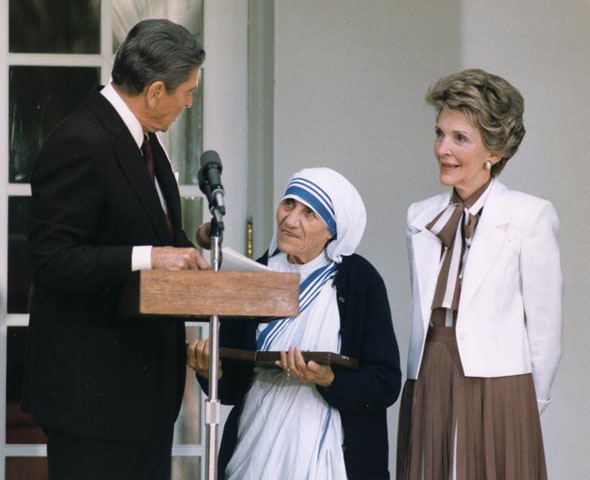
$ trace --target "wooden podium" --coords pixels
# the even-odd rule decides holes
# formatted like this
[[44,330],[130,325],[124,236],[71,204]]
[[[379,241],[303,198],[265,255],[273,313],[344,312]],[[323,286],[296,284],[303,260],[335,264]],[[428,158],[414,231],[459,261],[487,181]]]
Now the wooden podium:
[[121,312],[126,315],[150,315],[208,317],[215,315],[222,317],[266,317],[267,321],[273,318],[298,316],[299,275],[294,273],[254,272],[171,271],[145,270],[133,272],[123,291]]
[[121,312],[124,315],[149,315],[180,317],[194,317],[210,323],[209,396],[205,406],[205,416],[207,428],[207,480],[217,480],[217,428],[220,417],[220,403],[217,397],[218,345],[218,323],[223,317],[242,318],[246,321],[268,321],[278,317],[291,317],[299,315],[299,275],[295,273],[255,272],[181,271],[174,272],[153,270],[145,270],[133,273],[122,291]]

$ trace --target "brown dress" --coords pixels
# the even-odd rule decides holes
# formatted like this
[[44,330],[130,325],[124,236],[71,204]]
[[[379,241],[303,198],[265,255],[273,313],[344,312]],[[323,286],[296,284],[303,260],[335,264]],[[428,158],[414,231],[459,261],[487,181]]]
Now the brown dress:
[[[455,328],[463,265],[467,257],[470,243],[485,199],[487,184],[463,202],[455,192],[451,203],[457,203],[460,210],[468,208],[463,217],[457,210],[444,218],[444,210],[428,226],[442,241],[441,265],[423,357],[417,381],[408,379],[404,387],[400,408],[397,457],[397,480],[547,480],[547,475],[540,422],[532,374],[492,378],[466,377],[463,372],[456,340]],[[439,232],[435,225],[443,214],[443,220],[450,218]],[[461,243],[454,243],[455,232],[461,228]],[[454,268],[452,258],[459,258],[459,268]],[[452,255],[459,245],[460,255]]]

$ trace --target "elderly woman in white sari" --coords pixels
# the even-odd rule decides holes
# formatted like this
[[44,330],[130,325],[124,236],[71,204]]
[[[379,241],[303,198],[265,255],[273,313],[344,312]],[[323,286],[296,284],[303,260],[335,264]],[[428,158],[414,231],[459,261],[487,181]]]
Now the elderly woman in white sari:
[[[261,480],[344,479],[389,480],[386,410],[398,397],[400,385],[399,355],[385,287],[380,275],[368,261],[354,253],[361,240],[365,228],[366,212],[361,197],[353,185],[340,174],[328,168],[314,168],[300,171],[292,177],[278,207],[276,229],[268,251],[259,261],[280,272],[300,273],[299,315],[265,324],[230,322],[222,323],[220,343],[224,347],[282,352],[274,370],[227,362],[223,366],[218,390],[222,403],[235,405],[226,423],[219,458],[219,478],[229,480]],[[304,360],[302,351],[332,351],[358,359],[360,367],[357,371]],[[208,341],[200,340],[191,343],[188,348],[188,364],[196,370],[202,387],[207,389]]]

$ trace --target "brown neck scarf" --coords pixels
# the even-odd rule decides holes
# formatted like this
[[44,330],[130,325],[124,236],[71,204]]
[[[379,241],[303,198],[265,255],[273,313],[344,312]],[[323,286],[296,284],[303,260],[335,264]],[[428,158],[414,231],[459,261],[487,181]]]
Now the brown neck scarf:
[[442,246],[439,275],[431,309],[444,308],[457,311],[460,297],[462,274],[476,226],[482,211],[488,189],[491,183],[491,179],[482,186],[466,199],[462,200],[454,189],[449,205],[432,220],[425,227],[440,239]]

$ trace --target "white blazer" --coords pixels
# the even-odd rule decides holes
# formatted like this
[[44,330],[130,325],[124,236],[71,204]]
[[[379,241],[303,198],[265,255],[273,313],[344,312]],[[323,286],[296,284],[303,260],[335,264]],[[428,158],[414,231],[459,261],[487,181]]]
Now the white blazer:
[[[557,238],[559,222],[552,204],[545,200],[510,189],[493,179],[469,252],[463,276],[456,331],[459,353],[465,375],[471,377],[496,377],[532,373],[540,411],[550,402],[550,389],[561,357],[562,341],[562,306],[563,284]],[[413,318],[408,363],[408,378],[417,379],[422,359],[438,272],[441,250],[440,240],[425,227],[449,203],[451,193],[447,192],[410,205],[407,220],[408,245],[413,299]]]

